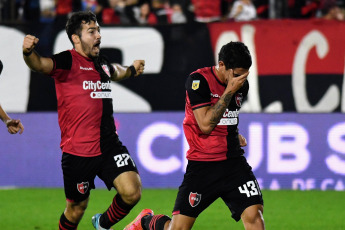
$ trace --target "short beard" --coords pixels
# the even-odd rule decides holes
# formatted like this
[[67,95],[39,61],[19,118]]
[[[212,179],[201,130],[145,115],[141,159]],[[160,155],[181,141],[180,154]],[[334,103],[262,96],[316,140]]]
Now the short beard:
[[90,51],[91,52],[86,52],[89,48],[82,40],[81,42],[82,50],[85,52],[90,59],[97,59],[99,57],[99,53],[94,56],[91,55],[92,47]]

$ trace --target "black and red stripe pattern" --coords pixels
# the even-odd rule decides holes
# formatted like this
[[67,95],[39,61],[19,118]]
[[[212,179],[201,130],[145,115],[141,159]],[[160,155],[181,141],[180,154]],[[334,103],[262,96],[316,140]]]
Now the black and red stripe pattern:
[[60,218],[59,223],[59,230],[76,230],[78,225],[79,224],[75,224],[71,222],[65,217],[64,213],[63,213]]
[[120,195],[118,193],[114,198],[111,205],[110,206],[107,210],[100,218],[100,225],[104,228],[108,229],[109,228],[118,222],[126,216],[127,216],[130,211],[134,206],[126,204],[122,199]]

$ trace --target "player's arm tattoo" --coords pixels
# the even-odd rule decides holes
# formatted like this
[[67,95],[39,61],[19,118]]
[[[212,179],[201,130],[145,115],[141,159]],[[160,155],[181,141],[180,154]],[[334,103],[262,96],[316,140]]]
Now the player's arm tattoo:
[[221,96],[217,103],[210,109],[214,110],[212,112],[212,116],[210,120],[210,124],[213,128],[214,127],[218,124],[230,102],[233,95],[232,91],[230,91],[230,92],[226,94]]

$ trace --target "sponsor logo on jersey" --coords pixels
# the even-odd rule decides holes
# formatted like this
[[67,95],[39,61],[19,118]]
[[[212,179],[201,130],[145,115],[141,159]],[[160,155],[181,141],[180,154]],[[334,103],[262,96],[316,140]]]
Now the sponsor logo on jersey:
[[242,93],[237,93],[235,97],[235,100],[238,107],[241,107],[242,102],[243,98],[243,97]]
[[94,69],[91,67],[84,67],[80,66],[80,69],[83,70],[90,71]]
[[237,125],[238,123],[238,118],[222,118],[217,125]]
[[111,89],[111,83],[110,81],[106,82],[97,81],[97,82],[88,81],[84,81],[83,84],[83,89],[86,90],[90,90],[90,89],[94,91],[99,90],[107,90]]
[[191,192],[189,196],[189,202],[192,207],[196,207],[200,202],[201,200],[201,194]]
[[106,74],[110,77],[110,73],[109,69],[107,65],[102,65],[102,68]]
[[200,84],[200,80],[193,80],[192,84],[192,88],[193,90],[197,90],[198,89]]
[[89,187],[89,182],[80,182],[82,183],[78,183],[77,186],[78,191],[82,194],[84,194],[88,191]]
[[217,125],[236,125],[238,124],[238,120],[239,112],[236,108],[236,111],[229,111],[229,109],[226,109],[225,113],[224,111],[223,117],[219,122]]
[[96,81],[98,82],[88,81],[84,81],[83,84],[83,89],[86,90],[92,90],[91,94],[90,92],[90,97],[94,99],[111,98],[112,98],[111,87],[111,83],[110,81],[106,82]]
[[239,110],[236,109],[235,111],[229,111],[229,109],[227,108],[223,115],[223,118],[237,118],[239,115]]
[[110,98],[112,98],[112,93],[110,91],[106,91],[102,92],[102,91],[100,92],[92,92],[90,93],[90,97],[94,99]]
[[218,98],[219,98],[221,97],[217,94],[215,94],[211,93],[211,97]]

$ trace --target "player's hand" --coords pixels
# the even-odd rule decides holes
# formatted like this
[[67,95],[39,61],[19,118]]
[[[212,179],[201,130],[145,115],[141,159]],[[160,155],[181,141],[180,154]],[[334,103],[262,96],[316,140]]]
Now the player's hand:
[[39,39],[32,35],[26,35],[23,42],[23,53],[29,53],[34,49],[37,44],[39,40]]
[[233,69],[230,69],[229,74],[227,77],[228,81],[227,82],[227,88],[228,88],[233,92],[235,92],[241,88],[246,80],[249,74],[249,71],[237,77],[234,77],[234,74]]
[[138,76],[144,72],[145,62],[145,60],[135,60],[133,63],[133,65],[136,71],[136,74],[134,75],[135,77]]
[[8,121],[7,120],[6,125],[8,129],[8,132],[11,134],[15,134],[19,132],[21,134],[22,134],[24,130],[24,126],[22,124],[20,120],[14,120],[12,119]]
[[238,134],[239,142],[241,147],[243,147],[247,146],[247,142],[245,137],[240,134]]

